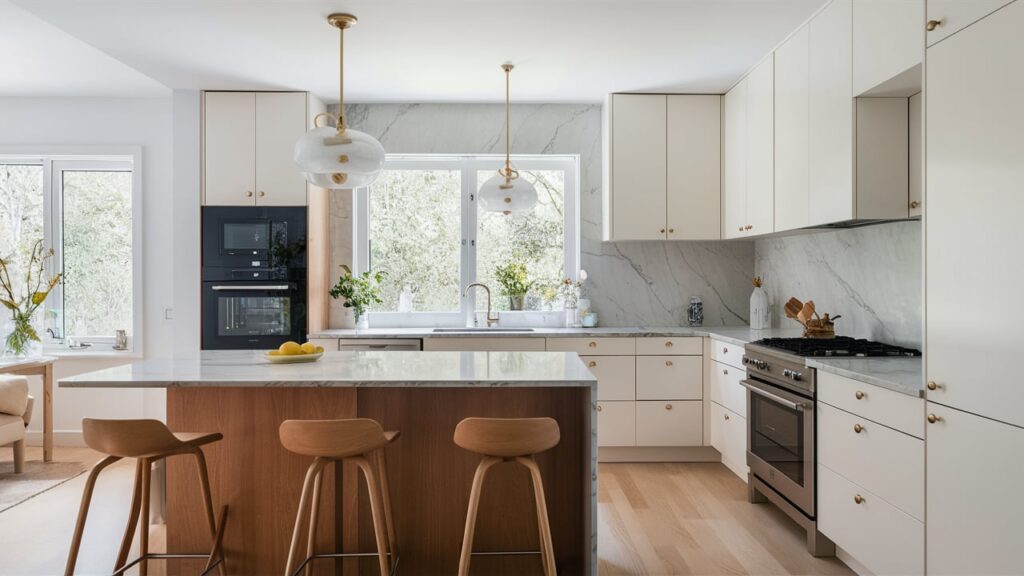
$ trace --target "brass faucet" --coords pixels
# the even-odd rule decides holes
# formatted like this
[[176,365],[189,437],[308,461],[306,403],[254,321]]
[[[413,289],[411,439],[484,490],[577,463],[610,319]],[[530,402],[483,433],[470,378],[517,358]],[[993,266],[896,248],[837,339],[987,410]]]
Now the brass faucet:
[[[468,285],[464,290],[463,297],[467,296],[471,288],[476,287],[481,287],[486,291],[487,302],[486,322],[488,327],[499,322],[499,317],[491,317],[491,293],[488,286],[479,282],[475,282]],[[473,313],[475,322],[475,309]]]

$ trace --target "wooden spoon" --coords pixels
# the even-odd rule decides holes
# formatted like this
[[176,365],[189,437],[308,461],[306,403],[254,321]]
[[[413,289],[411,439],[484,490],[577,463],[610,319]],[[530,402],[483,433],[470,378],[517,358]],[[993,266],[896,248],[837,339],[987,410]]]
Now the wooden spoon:
[[813,301],[807,301],[803,306],[803,307],[797,316],[798,320],[805,325],[812,319],[815,313],[815,306]]
[[787,317],[795,319],[797,318],[799,313],[803,307],[803,303],[797,298],[793,297],[788,300],[784,307],[785,311]]

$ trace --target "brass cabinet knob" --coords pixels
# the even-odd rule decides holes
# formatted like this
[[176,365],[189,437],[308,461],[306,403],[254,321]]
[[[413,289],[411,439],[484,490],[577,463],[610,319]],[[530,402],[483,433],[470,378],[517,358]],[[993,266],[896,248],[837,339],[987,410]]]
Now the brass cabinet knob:
[[253,192],[251,191],[246,191],[246,195],[247,197],[251,197],[253,196]]
[[927,389],[933,391],[934,391],[941,387],[941,386],[934,381],[928,381],[926,385]]
[[751,230],[753,227],[753,225],[746,225],[745,228],[745,230]]
[[597,345],[597,343],[593,341],[592,341],[587,345],[591,348],[595,348]]
[[724,420],[730,420],[730,416],[728,414],[724,414]]
[[915,209],[921,206],[921,202],[914,200],[916,201],[912,201],[909,206],[910,206],[911,209]]
[[603,411],[602,410],[602,406],[600,405],[598,405],[596,409],[599,412]]
[[728,371],[727,369],[723,369],[723,373],[724,375],[728,375]]
[[933,413],[929,413],[927,416],[927,421],[932,424],[934,424],[943,420],[943,418]]
[[673,366],[673,362],[671,360],[667,360],[665,363],[666,366],[669,367]]
[[728,349],[727,347],[723,347],[722,352],[726,354],[728,353]]
[[672,410],[673,406],[672,404],[666,404],[665,407],[666,410]]
[[933,31],[937,28],[943,25],[944,22],[942,18],[937,20],[928,20],[926,24],[926,31]]
[[855,394],[856,399],[860,400],[865,398],[866,394],[862,391],[856,391]]
[[865,501],[864,497],[859,494],[854,495],[854,500],[856,504],[860,504],[864,502]]
[[674,233],[674,228],[669,228],[668,231],[670,233]]
[[263,191],[259,191],[258,195],[259,197],[263,197],[265,196],[265,192]]
[[588,363],[588,367],[596,367],[597,364],[596,361],[591,361]]
[[674,345],[672,341],[666,341],[664,345],[669,348],[673,347]]
[[863,426],[858,423],[854,425],[853,429],[855,433],[859,434],[860,433],[864,430]]
[[742,227],[739,227],[738,231],[740,232],[744,231],[744,227],[740,226]]
[[660,228],[660,233],[664,234],[666,231],[663,227],[661,230]]

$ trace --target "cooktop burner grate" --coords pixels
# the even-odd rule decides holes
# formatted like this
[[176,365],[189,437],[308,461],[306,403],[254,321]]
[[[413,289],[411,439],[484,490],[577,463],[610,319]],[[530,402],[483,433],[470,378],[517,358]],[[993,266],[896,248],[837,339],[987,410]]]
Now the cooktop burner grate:
[[856,339],[848,337],[837,337],[832,339],[788,338],[768,338],[751,343],[755,345],[784,350],[798,356],[805,357],[914,357],[921,356],[921,351],[862,339]]

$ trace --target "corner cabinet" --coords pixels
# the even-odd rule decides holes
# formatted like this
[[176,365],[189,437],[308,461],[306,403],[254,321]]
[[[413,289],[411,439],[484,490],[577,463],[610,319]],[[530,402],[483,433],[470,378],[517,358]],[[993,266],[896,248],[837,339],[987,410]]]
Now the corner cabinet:
[[728,239],[771,233],[774,229],[774,55],[770,55],[725,95],[724,131],[725,135],[723,236]]
[[606,105],[605,134],[605,165],[607,171],[604,192],[604,241],[651,240],[720,240],[721,164],[721,96],[711,95],[611,94]]
[[205,92],[203,100],[203,178],[203,204],[213,206],[307,206],[307,183],[293,162],[293,146],[307,129],[309,114],[308,94],[300,92]]

